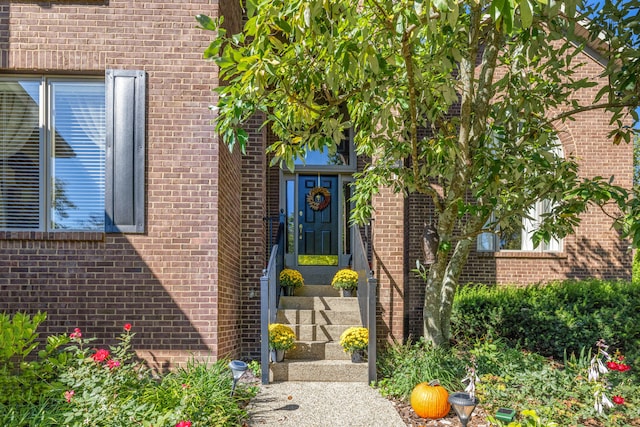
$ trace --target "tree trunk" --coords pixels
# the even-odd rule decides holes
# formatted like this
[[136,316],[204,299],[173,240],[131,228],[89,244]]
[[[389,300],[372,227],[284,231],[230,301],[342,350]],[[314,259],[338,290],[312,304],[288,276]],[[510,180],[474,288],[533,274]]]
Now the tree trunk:
[[425,287],[425,296],[423,310],[423,320],[424,336],[427,341],[431,341],[436,346],[447,346],[451,337],[451,327],[450,323],[452,306],[460,274],[469,254],[474,240],[470,239],[463,239],[457,243],[454,251],[449,260],[446,254],[441,254],[430,270]]

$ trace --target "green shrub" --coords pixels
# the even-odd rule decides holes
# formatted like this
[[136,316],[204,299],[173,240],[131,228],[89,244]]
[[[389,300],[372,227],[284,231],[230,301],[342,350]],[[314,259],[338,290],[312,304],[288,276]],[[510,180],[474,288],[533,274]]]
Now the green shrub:
[[636,283],[640,282],[640,251],[636,250],[634,256],[632,266],[632,280],[635,284]]
[[0,358],[0,425],[18,427],[78,426],[89,425],[97,427],[154,426],[172,427],[189,420],[195,426],[238,426],[247,416],[244,403],[258,392],[254,387],[238,387],[231,397],[232,374],[225,359],[214,363],[190,362],[188,366],[160,377],[154,375],[131,349],[131,324],[125,324],[117,345],[106,348],[96,348],[92,338],[83,338],[81,330],[77,328],[69,335],[49,336],[45,347],[31,362],[26,359],[36,348],[36,329],[46,316],[39,314],[32,318],[26,315],[15,315],[12,319],[0,313]]
[[456,341],[462,343],[485,339],[502,339],[513,347],[519,347],[561,360],[565,352],[577,354],[584,345],[590,345],[600,339],[607,341],[612,348],[621,350],[634,360],[638,359],[640,346],[640,282],[635,283],[594,280],[582,280],[524,287],[475,285],[461,287],[456,297],[452,314],[452,331]]
[[377,385],[382,395],[407,401],[413,389],[418,383],[431,381],[437,379],[444,388],[451,392],[465,388],[460,381],[465,375],[465,362],[450,351],[442,348],[435,348],[421,337],[418,341],[391,345],[381,351],[378,360],[378,374],[380,379]]
[[56,404],[48,397],[52,390],[57,386],[58,366],[66,357],[57,354],[57,349],[69,341],[66,337],[49,336],[44,349],[38,352],[37,357],[33,354],[39,344],[37,340],[39,335],[36,331],[38,327],[46,318],[46,314],[40,312],[32,316],[22,313],[16,313],[12,316],[0,312],[0,391],[0,425],[22,426],[33,425],[39,420],[43,421],[40,425],[50,425],[45,421],[51,412],[55,412]]

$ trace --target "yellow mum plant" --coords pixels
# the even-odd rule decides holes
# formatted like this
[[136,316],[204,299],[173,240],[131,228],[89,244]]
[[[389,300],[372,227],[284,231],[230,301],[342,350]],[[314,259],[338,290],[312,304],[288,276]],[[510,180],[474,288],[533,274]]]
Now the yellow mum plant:
[[294,348],[295,344],[296,336],[294,332],[289,326],[283,324],[275,323],[269,325],[268,329],[269,335],[269,348],[272,350],[289,350]]
[[369,336],[369,332],[367,328],[361,327],[350,327],[343,332],[340,337],[340,344],[346,353],[352,353],[356,350],[365,350],[368,348]]
[[339,289],[356,289],[358,285],[358,274],[356,271],[349,269],[340,269],[335,275],[333,279],[331,284],[334,288]]
[[289,269],[285,268],[280,272],[279,278],[281,286],[288,287],[298,288],[304,286],[304,281],[302,276],[300,272],[293,269]]

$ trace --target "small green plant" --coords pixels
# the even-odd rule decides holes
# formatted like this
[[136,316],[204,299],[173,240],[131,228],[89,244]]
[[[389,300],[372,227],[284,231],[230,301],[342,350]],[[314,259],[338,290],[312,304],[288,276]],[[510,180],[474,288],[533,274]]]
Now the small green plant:
[[378,381],[377,385],[382,395],[403,400],[407,402],[415,386],[420,383],[438,380],[441,385],[450,392],[461,389],[463,385],[461,381],[466,372],[466,359],[452,350],[434,346],[422,337],[415,341],[408,340],[405,344],[396,343],[388,346],[379,354],[378,363]]
[[502,421],[498,420],[491,416],[486,417],[490,423],[495,426],[518,427],[558,427],[559,425],[554,422],[546,422],[541,419],[537,414],[535,410],[523,410],[521,414],[523,418],[521,421],[513,421],[508,424],[504,424]]
[[260,361],[256,360],[251,360],[248,364],[248,368],[252,373],[254,376],[260,378],[261,376],[261,366]]
[[593,388],[594,390],[593,394],[595,399],[594,408],[599,415],[602,415],[606,409],[615,407],[613,405],[624,405],[626,399],[619,394],[613,395],[610,400],[611,393],[616,393],[616,386],[624,381],[616,373],[623,373],[628,371],[632,368],[624,362],[624,356],[617,351],[613,358],[607,351],[608,347],[602,339],[596,343],[597,351],[591,360],[588,370],[588,379],[590,383],[594,384]]
[[66,360],[65,355],[57,354],[57,349],[69,341],[65,336],[48,336],[45,348],[37,352],[37,358],[33,353],[39,346],[37,328],[46,318],[46,313],[39,312],[32,316],[25,313],[16,313],[12,316],[0,312],[0,391],[0,425],[16,427],[42,427],[54,425],[50,415],[57,413],[57,404],[48,397],[57,384],[58,367]]

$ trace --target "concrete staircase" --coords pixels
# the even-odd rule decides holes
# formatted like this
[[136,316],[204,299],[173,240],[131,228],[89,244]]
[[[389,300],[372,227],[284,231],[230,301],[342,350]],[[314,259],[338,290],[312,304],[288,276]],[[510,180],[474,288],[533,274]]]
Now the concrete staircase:
[[319,381],[342,382],[368,382],[368,363],[352,363],[350,355],[344,352],[339,344],[340,335],[350,326],[361,326],[358,302],[356,297],[341,297],[339,291],[327,285],[306,285],[300,289],[296,289],[295,296],[281,296],[276,322],[290,325],[297,336],[296,348],[285,353],[284,362],[270,364],[270,381]]

